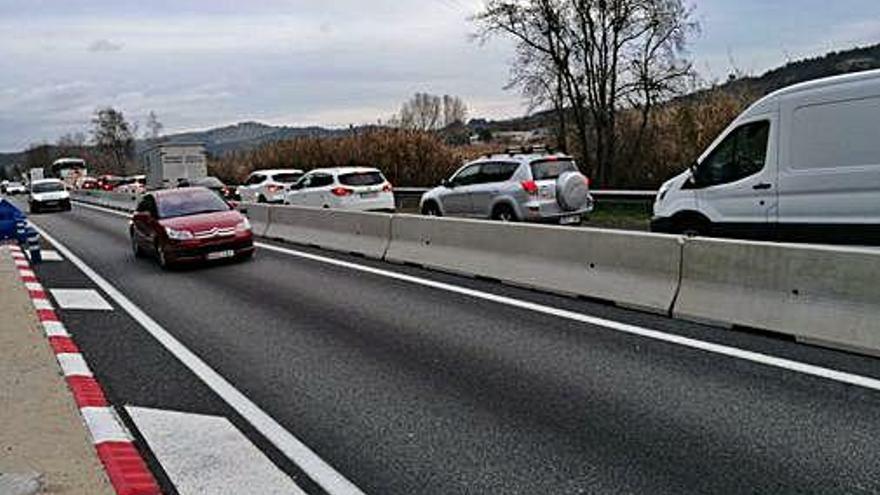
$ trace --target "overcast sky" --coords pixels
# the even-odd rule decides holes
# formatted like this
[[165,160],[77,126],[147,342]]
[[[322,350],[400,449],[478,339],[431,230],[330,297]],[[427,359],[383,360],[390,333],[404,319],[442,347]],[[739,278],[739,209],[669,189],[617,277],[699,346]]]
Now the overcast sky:
[[[511,47],[502,41],[480,46],[468,38],[474,28],[466,19],[480,7],[478,0],[0,0],[0,150],[19,150],[36,141],[53,141],[63,133],[87,130],[89,119],[96,107],[110,105],[121,108],[129,119],[143,122],[150,109],[156,112],[169,131],[200,129],[252,119],[274,124],[342,126],[372,122],[392,115],[406,97],[417,91],[458,94],[469,103],[471,116],[501,118],[521,115],[525,110],[516,91],[505,91]],[[785,61],[880,41],[880,3],[876,0],[693,0],[703,32],[692,41],[691,52],[699,71],[707,77],[724,77],[731,65],[756,75]]]

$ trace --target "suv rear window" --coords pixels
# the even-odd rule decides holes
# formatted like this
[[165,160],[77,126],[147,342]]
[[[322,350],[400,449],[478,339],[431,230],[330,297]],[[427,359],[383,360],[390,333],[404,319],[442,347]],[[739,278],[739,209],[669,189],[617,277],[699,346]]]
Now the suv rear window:
[[338,178],[340,183],[343,185],[354,186],[369,186],[378,185],[384,183],[385,179],[380,172],[376,171],[371,172],[361,172],[341,174]]
[[569,172],[577,172],[578,170],[574,162],[570,160],[545,160],[533,162],[531,166],[532,175],[534,180],[554,180],[564,173]]
[[301,178],[303,174],[295,173],[280,173],[272,176],[274,181],[284,183],[295,183]]

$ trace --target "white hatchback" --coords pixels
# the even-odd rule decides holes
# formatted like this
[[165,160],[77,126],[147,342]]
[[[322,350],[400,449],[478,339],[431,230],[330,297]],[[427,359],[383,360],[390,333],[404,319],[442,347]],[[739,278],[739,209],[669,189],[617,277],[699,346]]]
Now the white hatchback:
[[274,169],[270,170],[258,170],[251,173],[243,184],[237,188],[237,193],[241,201],[246,202],[271,203],[280,203],[284,201],[285,192],[287,188],[298,181],[303,175],[303,171],[296,169]]
[[394,212],[395,204],[392,186],[378,169],[362,167],[333,168],[315,169],[304,175],[297,183],[292,186],[287,194],[284,203],[290,205],[363,211],[375,211]]

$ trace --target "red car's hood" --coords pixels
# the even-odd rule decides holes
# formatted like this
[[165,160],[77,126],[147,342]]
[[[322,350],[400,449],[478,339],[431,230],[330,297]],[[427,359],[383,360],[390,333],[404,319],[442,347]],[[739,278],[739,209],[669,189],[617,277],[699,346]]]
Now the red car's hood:
[[201,232],[217,228],[233,228],[242,221],[244,217],[237,211],[232,210],[228,211],[208,213],[189,216],[162,219],[159,223],[163,226],[170,227],[177,230],[188,230],[194,232]]

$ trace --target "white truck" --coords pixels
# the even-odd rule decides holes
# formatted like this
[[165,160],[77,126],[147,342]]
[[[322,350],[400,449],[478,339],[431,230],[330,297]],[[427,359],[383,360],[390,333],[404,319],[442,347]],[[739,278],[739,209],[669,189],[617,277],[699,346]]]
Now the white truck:
[[200,143],[162,143],[152,147],[144,152],[143,158],[146,174],[146,188],[149,190],[164,189],[177,187],[179,182],[207,177],[207,155],[204,145]]

